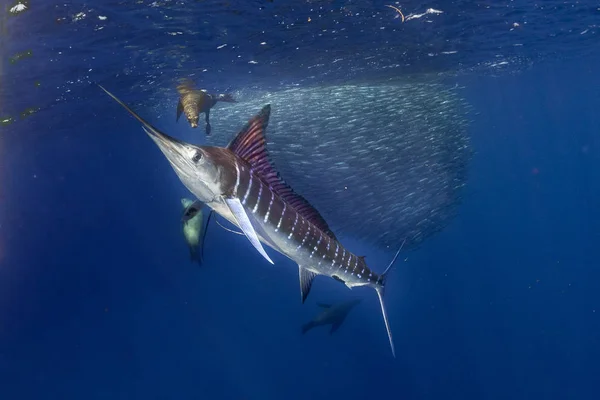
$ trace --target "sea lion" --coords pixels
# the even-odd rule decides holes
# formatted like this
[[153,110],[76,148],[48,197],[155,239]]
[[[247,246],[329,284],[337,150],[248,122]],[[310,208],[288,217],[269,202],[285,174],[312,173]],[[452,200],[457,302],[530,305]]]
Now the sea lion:
[[205,205],[199,201],[193,201],[186,198],[182,198],[181,203],[184,209],[182,218],[183,234],[190,251],[190,258],[192,262],[202,263],[202,254],[198,251],[201,249],[200,242],[203,235],[203,218],[202,207]]
[[206,130],[206,134],[210,136],[211,128],[209,119],[210,115],[210,110],[216,103],[220,101],[224,102],[235,103],[236,101],[231,94],[210,94],[205,90],[193,88],[191,81],[185,80],[177,86],[177,90],[180,96],[177,108],[177,114],[176,123],[183,112],[192,128],[198,128],[199,116],[201,113],[205,113]]

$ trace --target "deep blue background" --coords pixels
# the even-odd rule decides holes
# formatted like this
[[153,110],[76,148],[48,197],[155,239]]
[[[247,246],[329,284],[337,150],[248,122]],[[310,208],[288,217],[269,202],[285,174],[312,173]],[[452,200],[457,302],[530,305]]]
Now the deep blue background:
[[[597,399],[600,395],[600,315],[599,272],[600,120],[600,62],[596,57],[583,57],[572,60],[538,62],[528,70],[514,75],[463,74],[455,79],[476,111],[470,131],[475,152],[465,198],[456,221],[397,266],[390,275],[386,296],[398,357],[392,360],[375,294],[366,288],[350,291],[330,280],[318,277],[306,305],[300,305],[297,270],[292,263],[275,254],[275,266],[268,265],[241,236],[231,235],[212,224],[207,241],[206,264],[202,269],[190,263],[180,229],[180,197],[187,194],[166,161],[132,118],[90,87],[85,88],[91,107],[57,106],[51,112],[20,121],[13,130],[3,129],[0,146],[0,398],[5,399],[345,399],[397,398],[402,399]],[[315,303],[345,300],[350,294],[366,298],[349,316],[343,327],[332,337],[322,328],[301,336],[299,327],[319,311]],[[366,254],[375,270],[382,270],[391,257],[347,240],[354,252]],[[169,120],[160,123],[168,132],[186,129]],[[50,121],[63,120],[60,131]]]

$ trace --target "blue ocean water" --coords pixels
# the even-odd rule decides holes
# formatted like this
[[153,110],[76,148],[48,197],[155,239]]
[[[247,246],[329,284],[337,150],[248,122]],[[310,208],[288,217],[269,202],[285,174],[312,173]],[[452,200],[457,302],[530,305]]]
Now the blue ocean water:
[[[407,2],[394,5],[404,11],[404,21],[382,1],[197,1],[100,1],[93,4],[18,1],[3,5],[0,128],[0,399],[322,399],[326,398],[597,399],[600,347],[599,247],[600,145],[598,29],[600,10],[594,2]],[[274,254],[275,267],[268,264],[242,236],[233,235],[212,224],[207,235],[204,266],[193,265],[181,233],[181,197],[190,195],[137,122],[94,85],[100,82],[162,129],[177,137],[203,137],[183,122],[175,123],[176,80],[185,74],[213,91],[245,93],[352,83],[381,82],[424,74],[437,76],[460,93],[473,108],[468,129],[473,153],[463,200],[452,223],[402,258],[390,274],[385,295],[396,347],[396,358],[392,359],[375,293],[367,288],[350,290],[328,278],[317,278],[306,304],[299,303],[298,271],[292,262]],[[336,303],[354,296],[365,298],[333,336],[323,327],[302,335],[299,327],[320,312],[316,302]],[[341,240],[381,272],[393,255],[350,237]],[[368,103],[356,113],[367,115]]]

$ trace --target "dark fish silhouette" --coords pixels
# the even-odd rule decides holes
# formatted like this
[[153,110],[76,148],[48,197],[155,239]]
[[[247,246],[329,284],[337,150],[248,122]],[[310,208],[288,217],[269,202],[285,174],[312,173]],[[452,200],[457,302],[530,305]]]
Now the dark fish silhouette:
[[312,320],[302,326],[302,334],[304,334],[315,327],[325,325],[331,325],[330,334],[334,333],[341,326],[349,312],[359,303],[363,300],[361,299],[356,299],[333,305],[331,305],[320,303],[316,303],[324,310]]
[[183,112],[192,128],[198,127],[200,113],[205,113],[206,130],[206,134],[210,136],[211,128],[209,119],[210,115],[210,110],[218,101],[227,102],[237,102],[231,94],[210,94],[203,90],[193,88],[192,84],[188,79],[177,86],[177,90],[180,96],[177,108],[177,114],[176,121],[178,121]]

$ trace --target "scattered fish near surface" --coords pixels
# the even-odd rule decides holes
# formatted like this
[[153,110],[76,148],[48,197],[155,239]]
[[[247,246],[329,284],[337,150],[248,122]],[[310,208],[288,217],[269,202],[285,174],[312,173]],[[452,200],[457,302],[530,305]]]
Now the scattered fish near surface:
[[364,258],[353,254],[341,244],[317,210],[282,180],[267,153],[265,131],[268,124],[271,110],[270,105],[264,106],[259,114],[252,118],[227,147],[197,146],[178,140],[155,128],[107,90],[99,86],[110,96],[122,106],[143,125],[145,131],[166,157],[179,178],[189,191],[217,213],[241,229],[254,247],[264,258],[273,263],[262,244],[267,245],[298,264],[301,298],[303,303],[309,293],[315,276],[324,275],[345,284],[349,288],[361,286],[371,287],[377,293],[392,353],[395,357],[394,344],[383,298],[387,273],[397,258],[399,251],[382,274],[375,273],[367,265]]

